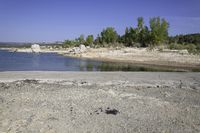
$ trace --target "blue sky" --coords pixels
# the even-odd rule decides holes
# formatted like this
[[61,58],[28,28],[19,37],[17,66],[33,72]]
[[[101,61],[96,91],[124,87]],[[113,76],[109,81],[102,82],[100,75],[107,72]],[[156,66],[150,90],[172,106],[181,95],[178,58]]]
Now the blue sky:
[[86,35],[91,34],[96,35],[101,32],[103,28],[110,26],[114,27],[119,34],[124,34],[125,27],[136,26],[137,21],[137,17],[143,16],[145,19],[147,25],[150,18],[156,16],[165,17],[170,24],[170,28],[169,31],[170,35],[182,34],[191,33],[195,33],[200,32],[200,0],[71,0],[73,1],[65,0],[0,0],[0,41],[17,42],[25,42],[48,41],[48,42],[55,41],[61,41],[65,39],[72,39],[82,34]]

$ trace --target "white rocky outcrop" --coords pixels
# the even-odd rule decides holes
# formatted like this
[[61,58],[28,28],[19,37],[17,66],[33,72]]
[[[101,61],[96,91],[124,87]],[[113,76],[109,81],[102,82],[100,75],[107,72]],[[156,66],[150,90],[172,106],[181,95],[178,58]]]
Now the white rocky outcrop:
[[189,54],[188,50],[186,49],[182,50],[181,51],[180,49],[179,54],[185,54],[183,55]]
[[82,53],[86,51],[86,46],[82,44],[78,47],[80,48],[80,52]]
[[85,45],[81,44],[79,47],[75,47],[70,50],[69,51],[70,54],[79,54],[83,53],[87,51],[87,49]]
[[34,45],[31,45],[31,48],[32,52],[37,53],[41,52],[40,45],[36,44],[32,44]]

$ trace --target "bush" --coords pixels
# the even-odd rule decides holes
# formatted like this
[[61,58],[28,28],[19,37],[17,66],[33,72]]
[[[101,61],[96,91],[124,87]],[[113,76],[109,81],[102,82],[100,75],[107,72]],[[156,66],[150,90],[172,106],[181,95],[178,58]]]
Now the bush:
[[187,49],[189,53],[198,54],[200,53],[200,51],[196,45],[194,44],[186,44],[188,43],[183,44],[179,44],[171,43],[171,45],[170,43],[168,47],[169,49],[173,49],[180,50]]
[[75,40],[65,40],[63,45],[61,46],[64,48],[68,48],[78,46],[81,44],[76,40],[78,39]]
[[185,45],[185,47],[188,51],[190,53],[197,53],[196,46],[193,44],[189,44]]
[[93,35],[88,35],[88,38],[87,36],[85,44],[86,46],[93,45],[94,39]]

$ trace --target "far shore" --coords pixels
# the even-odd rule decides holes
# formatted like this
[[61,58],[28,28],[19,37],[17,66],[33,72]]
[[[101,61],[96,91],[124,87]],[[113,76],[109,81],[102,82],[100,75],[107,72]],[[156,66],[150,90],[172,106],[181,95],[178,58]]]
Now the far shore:
[[[71,48],[61,49],[52,49],[42,48],[40,52],[43,53],[56,53],[61,54],[61,55],[70,57],[88,59],[114,63],[120,63],[124,64],[124,63],[128,64],[141,65],[148,65],[156,67],[163,67],[176,68],[191,69],[195,69],[198,71],[200,68],[200,55],[195,55],[187,53],[182,53],[182,51],[168,50],[160,51],[157,49],[151,51],[146,48],[99,48],[93,49],[95,48],[90,48],[85,51],[81,53],[71,53],[69,52]],[[14,52],[25,52],[30,53],[32,52],[30,48],[2,48],[0,49],[7,50]]]

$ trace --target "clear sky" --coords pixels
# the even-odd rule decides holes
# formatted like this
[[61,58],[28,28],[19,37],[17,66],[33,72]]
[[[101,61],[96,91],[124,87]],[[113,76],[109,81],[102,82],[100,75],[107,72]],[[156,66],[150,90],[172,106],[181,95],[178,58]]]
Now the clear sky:
[[200,0],[70,0],[4,0],[0,0],[0,41],[17,42],[24,42],[47,41],[62,41],[65,39],[72,39],[79,36],[81,34],[85,35],[92,34],[96,35],[101,32],[103,28],[110,26],[114,27],[119,34],[123,34],[126,26],[136,26],[137,21],[137,17],[143,16],[147,24],[150,17],[158,16],[166,18],[170,25],[169,31],[170,35],[182,34],[191,33],[195,33],[200,32]]

